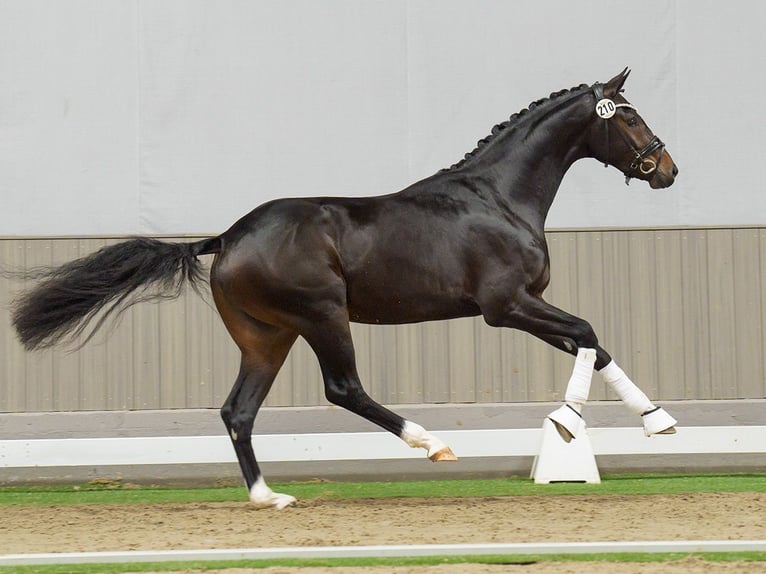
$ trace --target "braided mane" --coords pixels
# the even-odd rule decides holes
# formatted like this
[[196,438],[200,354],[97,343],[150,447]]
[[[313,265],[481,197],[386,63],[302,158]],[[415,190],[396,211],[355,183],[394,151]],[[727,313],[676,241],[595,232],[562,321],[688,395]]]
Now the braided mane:
[[544,98],[531,102],[527,108],[523,109],[516,113],[512,114],[508,120],[494,126],[491,131],[490,135],[478,141],[476,147],[471,151],[465,154],[464,158],[447,168],[443,168],[440,173],[450,171],[461,167],[489,143],[494,140],[497,135],[517,123],[523,117],[540,106],[548,103],[562,96],[586,89],[590,87],[588,84],[579,84],[581,85],[551,93],[548,98]]

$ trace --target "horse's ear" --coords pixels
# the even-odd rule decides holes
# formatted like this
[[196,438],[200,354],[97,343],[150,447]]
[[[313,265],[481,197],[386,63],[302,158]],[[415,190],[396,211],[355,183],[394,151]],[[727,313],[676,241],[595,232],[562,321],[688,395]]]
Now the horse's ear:
[[604,92],[606,96],[613,98],[621,91],[626,80],[630,73],[630,70],[626,67],[624,70],[607,82],[604,88]]

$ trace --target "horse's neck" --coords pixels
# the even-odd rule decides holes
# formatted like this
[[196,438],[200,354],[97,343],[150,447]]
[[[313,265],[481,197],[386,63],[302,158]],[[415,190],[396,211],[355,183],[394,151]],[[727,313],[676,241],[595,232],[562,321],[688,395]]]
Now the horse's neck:
[[561,110],[537,123],[531,122],[497,139],[468,169],[475,169],[477,173],[492,173],[491,181],[495,191],[515,217],[520,217],[533,227],[543,230],[546,217],[565,174],[575,161],[585,156],[585,132],[588,126],[577,126],[576,123],[563,121],[560,115],[567,112]]

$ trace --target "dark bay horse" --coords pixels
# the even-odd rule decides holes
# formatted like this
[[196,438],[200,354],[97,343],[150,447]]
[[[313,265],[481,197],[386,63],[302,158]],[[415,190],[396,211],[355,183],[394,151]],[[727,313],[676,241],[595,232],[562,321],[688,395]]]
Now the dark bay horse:
[[171,243],[142,238],[128,240],[57,268],[37,273],[38,285],[15,301],[13,320],[20,339],[28,349],[44,348],[83,333],[94,318],[96,330],[111,314],[117,315],[134,302],[177,296],[183,283],[198,285],[205,280],[198,256],[215,254],[210,275],[212,294],[221,318],[241,352],[241,368],[221,413],[235,450],[251,499],[257,506],[282,508],[294,502],[294,497],[273,492],[264,481],[252,450],[251,435],[254,419],[294,341],[302,335],[319,358],[327,399],[381,426],[414,447],[423,447],[432,461],[456,459],[449,447],[420,426],[381,406],[366,394],[359,380],[349,323],[397,324],[482,315],[489,325],[523,330],[576,357],[564,407],[550,414],[565,441],[577,435],[581,407],[586,401],[593,369],[599,370],[631,410],[643,416],[646,434],[672,432],[675,420],[648,400],[600,345],[590,324],[545,302],[541,296],[549,281],[549,259],[544,232],[545,219],[564,175],[574,162],[588,156],[620,170],[626,177],[647,181],[653,189],[672,185],[678,169],[662,144],[620,92],[629,73],[625,70],[605,84],[584,85],[552,94],[498,125],[464,160],[395,194],[377,197],[281,199],[261,205],[219,236],[192,243]]

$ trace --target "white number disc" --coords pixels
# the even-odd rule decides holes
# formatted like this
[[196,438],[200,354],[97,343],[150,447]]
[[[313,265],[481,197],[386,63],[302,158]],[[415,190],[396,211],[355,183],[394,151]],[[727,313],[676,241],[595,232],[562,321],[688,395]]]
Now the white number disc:
[[603,119],[608,119],[614,116],[616,112],[616,105],[611,99],[605,98],[597,102],[596,107],[596,112],[599,117]]

